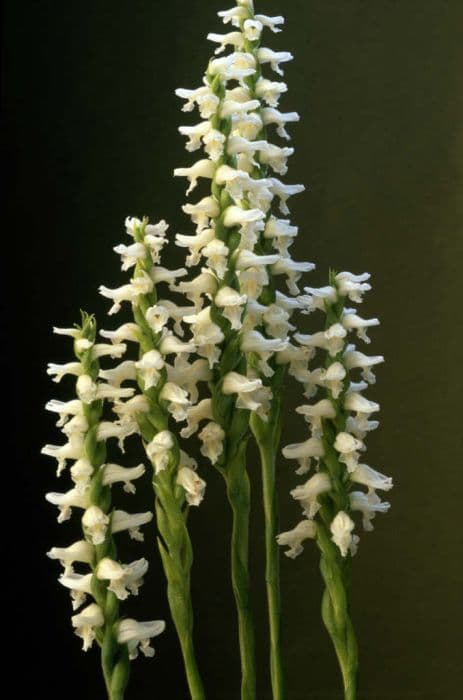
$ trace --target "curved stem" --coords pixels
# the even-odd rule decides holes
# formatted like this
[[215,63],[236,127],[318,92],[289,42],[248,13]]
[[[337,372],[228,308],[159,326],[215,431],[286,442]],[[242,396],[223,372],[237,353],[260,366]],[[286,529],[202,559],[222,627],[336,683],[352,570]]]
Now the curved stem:
[[266,569],[265,575],[268,610],[270,645],[270,666],[272,690],[272,696],[274,700],[281,700],[285,697],[283,665],[281,651],[281,613],[280,590],[279,553],[276,537],[279,531],[278,506],[275,473],[276,452],[281,432],[279,404],[274,423],[264,423],[258,416],[254,415],[251,420],[251,425],[258,447],[261,461],[265,532]]
[[358,653],[357,642],[349,611],[347,576],[346,577],[349,560],[343,561],[336,547],[331,541],[329,532],[325,525],[318,523],[317,528],[317,542],[321,551],[320,569],[326,587],[323,595],[322,606],[322,618],[334,645],[342,676],[345,700],[357,700]]
[[227,461],[226,468],[222,473],[226,482],[228,499],[231,505],[233,517],[231,547],[231,565],[232,585],[236,603],[238,618],[240,652],[242,673],[241,692],[241,700],[256,700],[255,653],[255,645],[253,619],[250,600],[249,553],[250,486],[246,468],[246,454],[247,440],[241,442],[236,451]]

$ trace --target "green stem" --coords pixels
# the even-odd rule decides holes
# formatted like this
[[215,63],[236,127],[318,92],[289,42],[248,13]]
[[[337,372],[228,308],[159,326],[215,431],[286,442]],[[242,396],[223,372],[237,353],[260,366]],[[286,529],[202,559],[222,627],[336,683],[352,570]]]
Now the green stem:
[[242,673],[241,700],[256,700],[255,653],[255,645],[253,621],[250,599],[249,555],[250,485],[246,468],[246,455],[247,439],[240,443],[235,453],[227,461],[226,469],[222,472],[226,482],[228,499],[231,505],[233,517],[231,547],[231,565],[232,585],[236,603],[238,618],[240,652]]
[[258,447],[261,461],[265,532],[266,569],[265,575],[268,610],[270,645],[270,665],[272,692],[273,700],[282,700],[285,696],[283,667],[281,649],[281,613],[280,590],[279,553],[276,537],[279,531],[278,504],[276,488],[276,453],[281,431],[280,415],[278,409],[277,416],[273,415],[275,422],[264,423],[256,414],[251,417],[251,425]]
[[322,602],[322,617],[335,649],[342,675],[345,700],[357,700],[358,653],[357,642],[349,611],[347,576],[349,564],[349,560],[343,560],[336,546],[332,543],[328,529],[325,525],[318,523],[317,532],[317,542],[321,552],[320,570],[325,584],[325,589]]
[[[163,539],[158,538],[158,544],[167,580],[167,591],[170,609],[179,640],[189,690],[192,700],[205,700],[205,694],[195,655],[193,641],[193,610],[190,592],[190,573],[192,561],[192,551],[184,516],[180,509],[172,504],[173,499],[164,493],[164,498],[159,495],[163,488],[163,474],[155,484],[157,521],[160,533]],[[169,543],[168,549],[164,541]]]

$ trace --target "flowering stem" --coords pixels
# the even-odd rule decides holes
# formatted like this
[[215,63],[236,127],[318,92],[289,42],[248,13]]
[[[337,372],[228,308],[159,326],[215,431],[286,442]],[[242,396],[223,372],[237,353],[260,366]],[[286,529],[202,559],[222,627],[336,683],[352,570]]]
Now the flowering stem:
[[334,645],[342,674],[345,700],[357,700],[358,651],[356,638],[349,612],[348,582],[350,563],[350,556],[344,561],[335,545],[331,540],[329,527],[319,522],[317,526],[317,542],[321,552],[320,570],[326,587],[323,595],[322,606],[322,618]]
[[[159,531],[158,544],[168,585],[167,590],[170,609],[179,639],[190,693],[192,700],[204,700],[205,695],[194,652],[193,637],[193,612],[190,587],[190,575],[193,558],[192,546],[186,522],[188,510],[185,506],[183,490],[176,485],[180,455],[179,444],[171,432],[174,445],[170,451],[167,469],[160,471],[153,469],[153,484],[157,525]],[[160,379],[155,387],[147,388],[142,377],[138,376],[139,386],[151,408],[146,415],[138,414],[137,419],[145,446],[149,444],[157,434],[168,429],[169,419],[168,411],[161,403],[160,394],[167,379],[165,368],[160,375]],[[137,306],[133,307],[134,319],[140,330],[140,357],[149,352],[158,348],[162,336],[153,332],[145,317],[146,310],[158,300],[155,287],[149,295],[140,295]],[[138,262],[136,266],[135,276],[151,271],[153,264],[148,253],[146,258]],[[143,242],[145,233],[146,220],[140,227],[136,227],[134,237],[137,242]]]
[[276,457],[281,434],[281,413],[280,386],[285,369],[279,367],[274,375],[272,405],[268,423],[264,422],[254,413],[251,418],[251,427],[258,446],[261,461],[265,531],[266,568],[265,575],[267,595],[270,642],[270,666],[273,700],[281,700],[285,697],[283,668],[281,652],[281,615],[279,553],[276,538],[279,531],[278,504],[275,475]]
[[[94,576],[92,580],[92,595],[103,612],[105,622],[104,627],[96,632],[96,637],[101,649],[101,657],[102,669],[109,700],[122,700],[129,680],[130,664],[127,645],[118,644],[116,626],[119,619],[119,602],[115,594],[107,589],[107,585]],[[83,405],[84,414],[88,425],[88,429],[85,440],[84,454],[94,469],[89,488],[90,502],[109,515],[111,507],[111,494],[110,487],[103,484],[101,467],[106,463],[106,446],[104,441],[98,439],[98,428],[103,412],[103,402],[99,400]],[[99,562],[106,557],[117,559],[116,545],[109,529],[103,542],[95,546],[93,572],[97,570]],[[92,348],[77,354],[82,364],[83,372],[96,382],[98,378],[99,362],[92,357]],[[82,314],[82,337],[94,344],[96,335],[96,324],[93,317]]]
[[256,696],[254,627],[250,601],[249,555],[250,485],[246,468],[246,454],[247,440],[242,440],[232,456],[228,459],[226,469],[222,472],[226,482],[228,499],[232,508],[233,518],[231,545],[231,570],[233,590],[237,607],[239,631],[239,640],[242,672],[241,695],[242,700],[254,700]]

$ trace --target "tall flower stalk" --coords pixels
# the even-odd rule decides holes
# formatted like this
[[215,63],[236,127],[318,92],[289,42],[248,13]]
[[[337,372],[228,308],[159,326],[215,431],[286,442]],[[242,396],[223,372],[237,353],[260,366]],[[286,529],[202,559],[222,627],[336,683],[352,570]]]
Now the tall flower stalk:
[[[158,544],[168,585],[168,598],[172,616],[180,642],[190,694],[194,700],[204,700],[204,690],[195,655],[193,640],[193,611],[191,599],[190,582],[193,553],[187,526],[189,505],[200,505],[206,484],[195,473],[195,463],[180,448],[176,435],[170,428],[171,421],[185,420],[190,403],[185,384],[191,392],[197,381],[208,378],[209,374],[203,361],[191,368],[187,361],[188,355],[195,349],[193,344],[181,342],[166,326],[170,317],[183,317],[186,309],[177,310],[175,304],[165,305],[158,297],[157,286],[164,281],[171,285],[187,271],[182,269],[171,272],[158,264],[161,251],[166,242],[167,225],[162,221],[156,225],[130,217],[126,222],[127,233],[135,240],[131,246],[121,245],[114,249],[121,255],[123,271],[134,267],[133,276],[129,284],[116,289],[100,288],[101,293],[115,302],[110,312],[118,311],[122,301],[129,302],[132,310],[133,322],[103,333],[117,343],[122,339],[135,342],[139,348],[139,360],[113,369],[113,381],[117,384],[123,379],[137,380],[140,392],[126,403],[123,410],[125,420],[135,421],[138,426],[148,458],[152,466],[152,479],[155,496],[156,521],[159,533]],[[175,367],[169,366],[165,358],[174,353],[178,359]]]
[[[298,475],[310,471],[312,460],[316,465],[316,473],[303,484],[295,488],[290,494],[301,504],[305,518],[292,530],[279,535],[279,543],[290,547],[285,553],[293,559],[301,553],[304,539],[315,538],[321,554],[320,567],[325,586],[322,603],[322,617],[335,648],[342,676],[345,700],[357,699],[358,649],[350,609],[351,564],[358,547],[359,538],[354,532],[354,512],[361,511],[363,518],[363,529],[369,531],[373,529],[372,521],[378,512],[387,512],[391,504],[381,501],[376,492],[392,489],[392,480],[359,461],[366,448],[364,440],[369,431],[376,429],[379,423],[369,418],[379,410],[379,405],[362,394],[376,378],[371,368],[383,361],[383,356],[367,356],[357,350],[350,337],[353,332],[369,344],[367,329],[379,323],[377,319],[364,319],[357,315],[356,309],[347,307],[347,300],[360,304],[364,293],[370,289],[367,273],[359,276],[344,272],[339,274],[331,273],[328,286],[319,289],[307,288],[305,302],[306,313],[319,309],[326,315],[325,329],[310,335],[296,334],[295,339],[313,355],[320,353],[325,357],[320,367],[302,374],[301,379],[308,399],[320,392],[322,396],[317,403],[303,405],[295,410],[304,416],[310,427],[311,435],[305,442],[285,446],[283,455],[299,462]],[[360,368],[363,380],[358,381],[354,374]],[[366,487],[367,491],[356,490],[359,486]]]
[[[96,344],[96,325],[93,317],[82,314],[82,325],[71,329],[54,329],[61,334],[70,335],[74,340],[76,361],[63,365],[49,365],[49,372],[58,382],[65,374],[76,375],[76,398],[68,402],[52,401],[47,404],[48,409],[59,414],[58,424],[68,439],[64,446],[46,445],[41,452],[58,459],[58,475],[65,469],[67,460],[75,460],[69,472],[74,485],[67,493],[47,493],[47,500],[59,508],[59,523],[70,519],[73,507],[83,509],[82,523],[83,539],[66,548],[51,548],[49,556],[60,561],[64,567],[64,573],[58,581],[71,591],[73,608],[80,611],[73,616],[71,621],[77,635],[82,638],[84,651],[88,650],[96,639],[101,648],[102,670],[109,700],[122,700],[129,678],[130,659],[138,655],[138,644],[145,655],[150,656],[154,654],[148,639],[164,631],[164,621],[141,623],[120,617],[119,602],[126,599],[130,593],[137,595],[149,564],[144,558],[125,565],[118,561],[114,534],[127,529],[134,539],[144,539],[138,527],[152,520],[152,513],[129,514],[111,507],[111,486],[120,482],[129,493],[135,491],[134,481],[144,473],[144,465],[128,468],[106,462],[106,440],[116,437],[120,442],[137,430],[135,425],[104,422],[102,418],[104,401],[119,402],[133,393],[132,389],[117,387],[98,381],[101,374],[99,358],[110,355],[114,358],[125,352],[125,345]],[[75,573],[74,564],[90,566],[90,573]],[[81,609],[88,596],[94,601]]]
[[[350,610],[351,564],[358,545],[353,516],[361,511],[364,530],[371,530],[374,515],[390,508],[376,493],[391,489],[393,481],[360,461],[366,435],[379,424],[370,418],[380,407],[362,394],[375,379],[371,368],[384,358],[365,356],[352,344],[352,334],[369,343],[367,329],[378,324],[377,319],[362,319],[347,302],[360,303],[369,286],[369,274],[331,273],[327,287],[299,289],[299,280],[315,265],[293,260],[289,250],[299,231],[288,219],[288,199],[305,188],[283,183],[294,148],[270,142],[274,132],[284,142],[290,139],[285,126],[300,119],[296,112],[279,112],[280,97],[287,91],[282,65],[293,59],[288,51],[274,51],[261,44],[266,31],[280,33],[284,19],[255,13],[252,0],[238,0],[233,7],[218,14],[231,31],[207,36],[217,46],[199,88],[177,90],[185,112],[199,111],[201,122],[179,127],[189,153],[204,149],[204,156],[188,167],[177,168],[173,175],[189,180],[188,195],[201,183],[202,198],[182,207],[197,229],[194,234],[176,234],[176,245],[186,249],[185,268],[170,270],[160,264],[167,241],[168,224],[128,217],[125,224],[130,243],[116,246],[123,272],[130,271],[130,281],[117,288],[100,287],[100,293],[111,301],[110,316],[129,306],[130,319],[115,329],[100,332],[109,343],[96,343],[96,321],[85,314],[80,327],[58,331],[74,337],[77,362],[48,367],[57,381],[66,374],[76,375],[77,398],[66,403],[51,401],[47,408],[58,413],[68,441],[64,446],[47,445],[42,452],[58,459],[60,473],[69,459],[76,460],[70,471],[75,486],[67,493],[46,496],[60,508],[60,521],[68,518],[71,506],[83,508],[83,539],[70,547],[51,549],[50,556],[63,562],[66,571],[60,582],[71,590],[76,610],[90,594],[94,601],[71,619],[87,650],[95,637],[102,649],[103,672],[109,700],[122,700],[128,679],[129,661],[140,651],[152,656],[149,639],[163,630],[163,621],[142,623],[119,617],[119,601],[137,592],[148,565],[144,558],[125,565],[118,561],[113,535],[126,528],[135,539],[142,539],[138,527],[151,519],[151,512],[132,515],[112,508],[111,485],[120,482],[129,493],[146,466],[126,467],[107,463],[106,441],[116,437],[123,452],[125,438],[138,435],[151,468],[157,528],[157,543],[167,581],[167,595],[183,658],[190,697],[204,700],[205,692],[195,655],[191,587],[193,551],[187,523],[190,510],[202,502],[206,485],[185,443],[197,433],[200,454],[222,474],[231,511],[230,572],[237,613],[241,676],[241,700],[256,700],[255,634],[252,610],[249,547],[251,490],[247,459],[247,444],[254,439],[260,456],[264,518],[270,673],[273,700],[286,698],[281,643],[279,545],[288,545],[287,557],[298,557],[307,538],[317,540],[323,584],[322,617],[337,652],[346,700],[357,700],[358,651]],[[284,388],[288,375],[301,383],[307,401],[319,393],[318,400],[296,408],[311,428],[308,440],[284,447],[283,456],[299,461],[298,475],[307,473],[315,461],[315,474],[290,493],[302,505],[303,519],[291,530],[279,534],[277,460],[282,431]],[[300,334],[294,316],[316,311],[326,314],[324,328],[311,334]],[[101,369],[98,359],[109,356],[120,363]],[[73,563],[90,565],[91,573],[75,573]],[[264,76],[268,66],[278,77],[277,81]],[[110,408],[116,420],[105,420]],[[187,267],[199,268],[188,278]]]
[[[203,258],[207,266],[195,280],[178,284],[179,291],[207,296],[210,303],[192,319],[194,340],[199,354],[208,355],[213,374],[211,383],[213,423],[198,437],[210,436],[213,424],[215,441],[222,446],[213,451],[213,461],[224,477],[233,515],[231,547],[231,573],[237,608],[242,671],[242,698],[255,698],[254,635],[250,607],[248,554],[250,498],[249,478],[246,469],[246,445],[252,430],[261,454],[266,548],[266,581],[269,615],[271,679],[274,699],[284,697],[280,639],[280,610],[278,554],[275,539],[278,529],[275,465],[276,448],[281,431],[280,389],[284,374],[284,362],[275,364],[276,355],[288,348],[289,310],[298,307],[298,302],[276,292],[273,276],[286,275],[291,295],[298,295],[297,277],[314,267],[309,263],[295,263],[287,251],[298,229],[272,214],[272,203],[276,198],[283,213],[288,214],[286,199],[304,189],[301,185],[286,185],[270,174],[284,175],[293,149],[274,145],[267,140],[267,125],[274,124],[282,138],[289,138],[284,124],[299,120],[296,113],[283,114],[277,110],[280,95],[288,89],[284,82],[274,82],[263,77],[262,66],[268,63],[281,76],[281,63],[292,59],[291,54],[260,47],[264,27],[278,32],[284,18],[255,15],[252,2],[243,0],[230,10],[218,14],[238,30],[224,34],[209,34],[208,38],[218,45],[216,55],[231,47],[230,54],[210,60],[203,86],[195,90],[178,90],[177,94],[188,101],[183,109],[190,112],[196,104],[204,121],[192,127],[180,127],[180,132],[189,137],[187,150],[194,151],[203,146],[208,157],[187,168],[177,168],[173,174],[189,178],[191,193],[200,177],[211,180],[210,194],[195,205],[183,207],[197,226],[196,236],[177,235],[177,244],[190,250],[186,265],[195,265]],[[216,349],[213,355],[208,349],[212,342]]]

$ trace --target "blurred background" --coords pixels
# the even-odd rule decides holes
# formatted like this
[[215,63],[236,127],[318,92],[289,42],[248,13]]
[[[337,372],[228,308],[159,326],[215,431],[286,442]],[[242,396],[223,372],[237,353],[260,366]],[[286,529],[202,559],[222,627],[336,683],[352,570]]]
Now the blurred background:
[[[368,441],[368,463],[394,477],[391,513],[377,518],[375,533],[364,533],[354,569],[353,613],[361,651],[361,698],[365,700],[455,700],[462,685],[462,440],[463,86],[463,5],[460,0],[261,0],[256,10],[286,16],[285,33],[266,37],[272,49],[293,51],[296,60],[285,71],[290,93],[282,99],[282,111],[298,110],[303,120],[291,129],[296,149],[286,182],[303,182],[309,189],[291,201],[292,219],[301,229],[292,257],[317,263],[306,284],[324,284],[329,267],[371,273],[374,287],[361,312],[382,319],[369,351],[387,357],[369,396],[382,405],[382,427]],[[2,638],[24,669],[11,677],[17,698],[32,692],[48,699],[103,698],[96,650],[84,655],[71,631],[68,595],[56,582],[59,566],[44,556],[50,546],[70,544],[74,525],[57,526],[55,509],[43,501],[45,492],[59,489],[52,461],[38,454],[43,444],[61,439],[43,405],[50,397],[65,398],[65,389],[51,384],[45,373],[46,361],[67,361],[69,344],[50,333],[52,325],[72,325],[81,308],[96,312],[104,324],[108,303],[96,294],[100,283],[114,288],[125,280],[112,247],[124,240],[124,219],[128,214],[169,220],[172,234],[192,231],[183,211],[185,182],[171,177],[173,168],[193,162],[176,127],[195,123],[196,115],[182,115],[175,87],[197,87],[212,50],[205,34],[224,30],[215,13],[228,6],[217,0],[150,0],[74,2],[5,0],[3,30],[3,115],[7,205],[3,242],[2,353],[4,487],[3,492],[3,582]],[[197,651],[211,700],[235,700],[239,695],[238,659],[233,601],[228,576],[228,538],[230,520],[220,476],[204,463],[200,472],[208,481],[207,499],[190,519],[196,557],[193,578]],[[340,683],[332,649],[319,615],[321,588],[316,548],[309,544],[296,562],[282,557],[283,617],[289,700],[340,698]],[[155,640],[156,660],[134,662],[128,698],[188,699],[180,658],[165,599],[165,585],[151,529],[144,548],[121,545],[123,553],[150,556],[152,564],[146,587],[124,610],[143,619],[166,618],[170,631]],[[258,466],[251,451],[249,463],[254,493],[251,564],[259,645],[259,699],[270,700],[266,661],[266,627]],[[300,512],[287,493],[298,482],[292,464],[282,459],[279,469],[282,529],[292,528]],[[288,384],[284,443],[302,440],[306,427],[292,412],[302,402],[296,386]],[[150,508],[149,481],[132,508]],[[179,263],[182,251],[173,251],[169,264]]]

